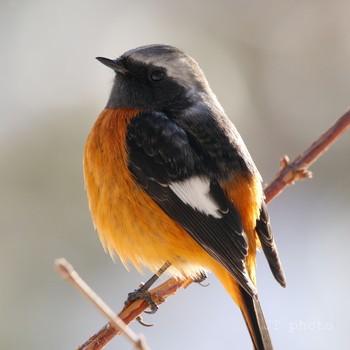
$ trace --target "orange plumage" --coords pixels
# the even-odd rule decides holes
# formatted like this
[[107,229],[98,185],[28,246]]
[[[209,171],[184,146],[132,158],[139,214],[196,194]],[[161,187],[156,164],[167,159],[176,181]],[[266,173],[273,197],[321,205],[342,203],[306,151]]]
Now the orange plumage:
[[[140,111],[124,109],[115,110],[111,109],[104,109],[95,123],[87,139],[84,155],[84,174],[91,214],[102,243],[112,256],[117,254],[126,266],[129,260],[139,271],[144,266],[155,272],[167,261],[171,262],[169,273],[180,278],[198,277],[204,268],[213,271],[237,303],[241,304],[236,282],[228,272],[193,240],[183,228],[162,211],[156,203],[138,185],[132,177],[127,167],[127,155],[125,145],[126,129],[130,121]],[[255,269],[256,241],[255,224],[259,214],[260,202],[263,196],[259,178],[246,179],[237,175],[221,185],[228,197],[237,208],[240,213],[245,231],[248,237],[249,245],[248,255],[246,259],[248,271],[251,277],[255,282]]]

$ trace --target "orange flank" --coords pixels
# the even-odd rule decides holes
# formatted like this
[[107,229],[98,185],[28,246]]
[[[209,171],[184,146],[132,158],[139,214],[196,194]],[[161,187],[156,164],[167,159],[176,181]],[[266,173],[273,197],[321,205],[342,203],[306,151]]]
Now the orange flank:
[[259,217],[260,209],[264,196],[260,177],[246,176],[244,177],[239,174],[235,174],[230,180],[223,183],[221,185],[229,199],[240,214],[244,229],[248,239],[248,255],[246,259],[246,264],[247,270],[255,285],[256,284],[255,267],[257,244],[260,248],[260,243],[255,230],[256,222]]

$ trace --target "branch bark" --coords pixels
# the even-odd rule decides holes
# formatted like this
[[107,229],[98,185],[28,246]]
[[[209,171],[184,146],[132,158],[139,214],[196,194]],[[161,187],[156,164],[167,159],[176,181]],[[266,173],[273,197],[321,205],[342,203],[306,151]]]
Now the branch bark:
[[[308,169],[347,129],[350,125],[350,109],[343,115],[306,150],[297,157],[294,161],[290,162],[288,156],[284,156],[281,161],[281,168],[269,185],[265,187],[266,204],[274,198],[280,194],[288,185],[294,184],[296,180],[312,177],[312,173]],[[77,349],[80,350],[100,350],[104,348],[112,338],[121,333],[115,329],[111,323],[107,323],[104,327]],[[183,281],[179,281],[173,278],[170,278],[159,286],[149,291],[153,301],[158,305],[164,302],[168,296],[173,295],[182,287],[186,288],[191,282],[190,280]],[[142,300],[136,300],[128,305],[117,315],[127,324],[139,317],[147,308],[149,304]]]
[[312,177],[312,173],[308,169],[322,154],[326,152],[331,145],[345,132],[350,125],[350,109],[348,109],[337,121],[314,142],[310,146],[310,147],[301,154],[292,162],[290,162],[288,156],[283,157],[280,164],[281,166],[279,171],[269,185],[265,189],[265,195],[267,203],[280,194],[286,186],[293,184],[297,180]]

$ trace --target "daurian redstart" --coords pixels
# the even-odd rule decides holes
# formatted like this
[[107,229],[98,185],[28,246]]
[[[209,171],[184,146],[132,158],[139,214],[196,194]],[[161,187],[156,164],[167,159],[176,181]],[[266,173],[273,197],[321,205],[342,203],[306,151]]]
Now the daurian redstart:
[[262,187],[262,179],[241,137],[211,90],[203,73],[195,60],[179,49],[166,45],[150,45],[136,48],[125,53],[115,60],[100,57],[96,58],[115,72],[114,84],[107,104],[95,123],[87,139],[84,155],[84,175],[92,218],[103,244],[112,255],[118,254],[123,263],[130,261],[139,269],[144,266],[155,272],[168,261],[171,265],[167,271],[173,276],[183,279],[189,278],[196,279],[208,270],[213,272],[242,311],[255,349],[272,349],[271,341],[257,295],[255,271],[256,249],[262,247],[274,277],[284,287],[286,282],[272,233]]

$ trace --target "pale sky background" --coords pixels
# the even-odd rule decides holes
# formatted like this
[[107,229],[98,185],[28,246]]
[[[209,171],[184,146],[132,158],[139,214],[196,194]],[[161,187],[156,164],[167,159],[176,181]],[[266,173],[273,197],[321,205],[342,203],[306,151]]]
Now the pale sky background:
[[[95,60],[96,56],[116,57],[135,46],[153,43],[168,43],[184,49],[198,61],[205,73],[213,90],[242,135],[266,182],[270,181],[278,169],[280,157],[287,153],[292,159],[299,154],[340,116],[350,104],[350,2],[338,0],[298,1],[219,0],[214,2],[192,1],[88,1],[0,0],[1,80],[0,135],[0,349],[74,349],[102,326],[105,320],[68,285],[55,274],[53,261],[62,255],[72,262],[81,275],[116,311],[120,309],[127,294],[150,275],[141,276],[133,269],[128,273],[119,261],[113,262],[103,250],[92,226],[83,184],[82,156],[85,139],[95,119],[106,103],[113,79],[112,72]],[[262,255],[258,259],[258,287],[261,301],[276,349],[292,350],[299,349],[348,349],[350,334],[348,329],[350,244],[349,230],[350,204],[350,135],[348,131],[312,168],[314,179],[297,183],[269,205],[272,223],[288,282],[286,290],[275,283]],[[167,301],[154,316],[145,315],[145,321],[157,324],[152,329],[132,325],[135,331],[144,333],[152,350],[205,349],[251,349],[250,339],[240,312],[211,274],[208,289],[194,285]],[[117,338],[106,349],[132,349],[123,339]]]

